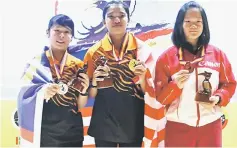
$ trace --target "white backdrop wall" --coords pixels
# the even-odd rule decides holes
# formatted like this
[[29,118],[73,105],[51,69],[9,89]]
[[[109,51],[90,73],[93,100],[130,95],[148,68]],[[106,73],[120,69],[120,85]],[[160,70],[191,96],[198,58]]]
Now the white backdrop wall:
[[[55,0],[2,0],[1,9],[2,10],[0,22],[1,35],[0,36],[1,42],[0,51],[1,70],[0,74],[1,78],[1,95],[0,99],[16,99],[16,95],[18,86],[18,81],[22,73],[25,63],[29,60],[36,54],[41,52],[43,46],[47,44],[46,30],[49,19],[54,15]],[[197,0],[205,9],[208,17],[211,35],[211,43],[223,50],[227,55],[232,64],[235,75],[237,78],[236,45],[236,39],[237,29],[234,28],[237,26],[237,8],[236,10],[237,1],[232,0]],[[137,0],[136,9],[131,19],[130,26],[138,22],[142,24],[150,24],[160,22],[169,22],[172,29],[172,27],[179,9],[187,0]],[[92,25],[101,21],[101,13],[94,13],[98,11],[93,9],[84,11],[85,9],[92,5],[95,0],[59,0],[60,4],[58,7],[58,13],[64,13],[72,17],[76,24],[80,29],[80,21],[82,21],[88,25]],[[157,56],[171,44],[170,40],[170,36],[165,36],[162,38],[158,38],[157,41],[163,43],[153,48],[162,49],[157,51]]]
[[1,83],[1,95],[0,99],[16,99],[18,84],[19,79],[23,71],[25,65],[27,61],[31,59],[34,55],[42,51],[42,48],[47,42],[46,34],[47,24],[50,18],[50,17],[54,15],[54,0],[2,0],[2,11],[1,16],[2,20],[1,25],[2,46],[1,51],[1,72],[2,76]]

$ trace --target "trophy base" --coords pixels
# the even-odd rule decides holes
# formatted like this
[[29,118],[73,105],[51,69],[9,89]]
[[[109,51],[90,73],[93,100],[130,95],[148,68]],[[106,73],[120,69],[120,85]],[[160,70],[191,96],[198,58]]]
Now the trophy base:
[[103,81],[98,81],[97,84],[97,88],[100,89],[106,88],[113,87],[113,81],[111,77],[105,77]]
[[211,103],[213,102],[208,99],[212,96],[210,95],[212,94],[203,92],[199,92],[196,94],[195,101],[200,102],[207,103]]
[[81,83],[82,83],[80,80],[76,79],[72,82],[71,86],[73,87],[73,88],[81,93],[83,91],[84,87],[84,85],[83,87]]

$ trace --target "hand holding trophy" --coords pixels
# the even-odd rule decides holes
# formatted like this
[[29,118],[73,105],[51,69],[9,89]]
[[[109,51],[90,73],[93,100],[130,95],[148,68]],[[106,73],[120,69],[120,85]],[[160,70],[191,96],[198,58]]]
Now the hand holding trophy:
[[97,77],[96,78],[97,81],[104,81],[104,80],[105,77],[109,77],[109,74],[110,70],[108,66],[106,65],[108,60],[103,56],[100,57],[95,61],[97,66],[96,71],[100,72],[98,73],[103,73],[103,75],[100,75]]
[[85,65],[84,63],[84,66],[77,71],[76,76],[73,80],[72,78],[72,81],[71,81],[67,84],[73,87],[73,88],[77,90],[81,93],[86,93],[84,92],[83,91],[88,88],[85,88],[84,84],[83,86],[83,80],[84,78],[80,75],[86,74],[88,66],[87,62]]
[[197,74],[199,75],[203,75],[205,77],[202,83],[203,90],[198,91],[195,98],[195,101],[200,102],[208,103],[212,103],[214,101],[210,100],[210,98],[212,94],[212,87],[210,82],[209,81],[210,77],[211,79],[211,74],[213,73],[207,72],[206,71],[203,73]]
[[103,88],[111,87],[113,86],[113,82],[110,72],[109,66],[107,64],[108,60],[103,56],[100,56],[95,62],[97,66],[97,67],[93,75],[93,80],[94,78],[97,82],[97,87],[98,89]]

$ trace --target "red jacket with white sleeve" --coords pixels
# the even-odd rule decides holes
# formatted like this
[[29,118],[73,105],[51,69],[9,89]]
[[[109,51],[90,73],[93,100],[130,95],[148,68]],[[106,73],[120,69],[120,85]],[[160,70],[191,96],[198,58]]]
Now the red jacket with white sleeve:
[[[221,106],[226,106],[229,102],[235,91],[236,85],[236,81],[233,74],[231,66],[226,56],[222,51],[212,45],[208,45],[201,48],[196,55],[195,55],[184,49],[178,48],[174,46],[165,51],[159,58],[156,63],[156,73],[154,83],[155,84],[157,100],[164,105],[169,106],[166,113],[167,120],[187,124],[191,126],[202,126],[212,122],[216,120],[221,117]],[[195,101],[196,92],[202,89],[202,83],[205,77],[202,75],[197,75],[199,74],[204,72],[204,71],[212,73],[211,78],[209,80],[211,84],[212,88],[212,95],[217,95],[221,97],[221,102],[210,110],[206,109]],[[184,68],[184,64],[187,62],[191,62],[194,69],[187,81],[185,83],[183,89],[179,89],[176,83],[172,80],[172,76],[180,70]]]

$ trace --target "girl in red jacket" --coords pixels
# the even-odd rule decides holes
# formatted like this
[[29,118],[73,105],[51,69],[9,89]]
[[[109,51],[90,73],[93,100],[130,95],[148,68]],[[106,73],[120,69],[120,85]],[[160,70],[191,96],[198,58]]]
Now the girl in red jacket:
[[155,83],[157,100],[167,107],[166,114],[167,119],[165,141],[165,146],[170,147],[222,147],[222,127],[220,118],[222,114],[221,111],[221,106],[226,106],[230,100],[235,91],[236,83],[232,70],[231,65],[223,51],[209,44],[210,36],[207,18],[206,14],[203,8],[195,2],[191,1],[184,4],[179,11],[176,20],[172,36],[172,39],[174,46],[165,51],[158,59],[156,65],[156,70]]

